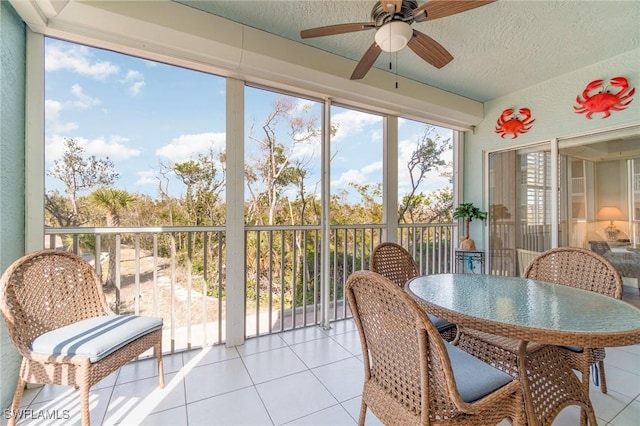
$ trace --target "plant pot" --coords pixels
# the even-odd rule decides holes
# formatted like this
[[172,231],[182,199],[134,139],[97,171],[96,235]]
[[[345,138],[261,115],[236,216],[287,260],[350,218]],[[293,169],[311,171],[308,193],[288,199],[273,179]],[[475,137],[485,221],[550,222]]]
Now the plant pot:
[[471,238],[462,237],[460,240],[460,249],[465,250],[476,250],[476,246],[474,240],[470,239]]

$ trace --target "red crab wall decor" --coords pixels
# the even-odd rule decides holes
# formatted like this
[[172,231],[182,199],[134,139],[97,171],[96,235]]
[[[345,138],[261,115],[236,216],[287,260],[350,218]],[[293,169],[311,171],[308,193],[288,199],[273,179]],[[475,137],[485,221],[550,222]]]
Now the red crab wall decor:
[[[526,133],[530,130],[532,123],[536,120],[531,118],[531,111],[527,108],[520,108],[516,114],[513,109],[505,109],[497,121],[495,132],[501,135],[503,139],[508,133],[512,135],[511,139],[517,138],[518,134],[522,134]],[[522,115],[522,119],[518,117]]]
[[631,97],[635,92],[635,88],[629,88],[628,80],[624,77],[616,77],[609,80],[609,85],[615,87],[621,88],[615,92],[611,91],[610,87],[603,84],[603,80],[594,80],[587,85],[582,93],[582,99],[579,94],[576,98],[578,105],[574,107],[576,113],[585,114],[587,119],[591,119],[592,114],[597,113],[604,113],[603,119],[611,116],[611,111],[623,111],[632,101]]

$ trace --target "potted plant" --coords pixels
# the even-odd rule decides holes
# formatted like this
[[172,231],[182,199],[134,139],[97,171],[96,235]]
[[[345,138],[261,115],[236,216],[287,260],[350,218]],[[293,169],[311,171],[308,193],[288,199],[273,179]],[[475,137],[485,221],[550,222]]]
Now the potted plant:
[[470,239],[469,232],[470,222],[474,219],[478,219],[485,220],[487,216],[487,212],[482,212],[479,208],[474,206],[473,203],[461,203],[453,212],[453,219],[459,219],[463,218],[465,221],[465,236],[460,238],[460,248],[464,250],[475,250],[476,248],[474,240]]

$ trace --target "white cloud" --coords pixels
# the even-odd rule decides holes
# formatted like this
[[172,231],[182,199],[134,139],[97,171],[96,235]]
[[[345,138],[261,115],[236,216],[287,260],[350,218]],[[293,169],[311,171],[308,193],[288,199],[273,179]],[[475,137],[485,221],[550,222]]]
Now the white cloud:
[[335,180],[331,181],[331,186],[337,188],[343,188],[348,187],[350,183],[362,184],[366,182],[366,176],[361,170],[351,169],[344,172]]
[[45,157],[47,163],[52,164],[52,162],[61,158],[63,153],[64,143],[64,137],[60,135],[56,134],[52,136],[45,139]]
[[[382,161],[378,161],[373,163],[366,165],[360,169],[351,169],[344,172],[335,180],[331,182],[332,187],[339,188],[346,188],[352,183],[361,184],[359,185],[370,183],[372,182],[371,174],[376,173],[383,168]],[[378,179],[376,176],[376,182]]]
[[45,110],[45,119],[47,123],[47,133],[50,135],[54,135],[68,133],[78,128],[77,124],[73,122],[64,122],[60,121],[60,114],[64,107],[61,102],[47,99],[44,106]]
[[128,147],[126,144],[130,139],[123,137],[115,135],[117,136],[112,136],[108,139],[102,137],[90,140],[87,140],[83,138],[78,138],[84,147],[88,155],[96,155],[96,157],[108,157],[113,160],[125,160],[130,158],[139,156],[141,152],[140,150]]
[[134,96],[138,95],[141,91],[144,86],[145,86],[145,82],[144,81],[140,81],[132,84],[129,88],[129,93],[130,93]]
[[77,99],[70,103],[75,107],[81,109],[87,109],[93,106],[100,105],[100,100],[96,98],[93,98],[83,92],[83,90],[81,86],[77,84],[74,84],[71,89],[71,94]]
[[339,141],[353,135],[354,134],[362,132],[365,126],[382,122],[382,117],[375,115],[352,110],[348,110],[332,116],[332,123],[337,124],[338,128],[336,134],[333,139],[334,141]]
[[65,45],[61,43],[52,43],[47,45],[45,52],[45,71],[67,70],[73,72],[99,80],[104,80],[111,75],[119,72],[119,67],[107,61],[93,61],[91,50],[85,46],[75,45]]
[[381,170],[383,169],[383,163],[382,161],[378,161],[367,165],[362,168],[362,172],[368,175]]
[[[94,155],[98,158],[108,157],[112,160],[124,160],[139,156],[141,151],[127,146],[128,138],[116,135],[108,138],[101,137],[93,139],[89,139],[82,137],[73,137],[77,142],[80,147],[84,148],[86,156]],[[51,162],[62,157],[65,136],[55,134],[45,140],[45,146],[47,162]]]
[[143,74],[138,71],[129,69],[123,81],[126,82],[137,81],[143,79]]
[[183,161],[188,159],[198,153],[206,154],[211,148],[215,151],[225,149],[226,133],[222,132],[215,133],[213,132],[206,133],[181,135],[174,139],[168,144],[156,150],[156,155],[170,159],[173,161]]
[[293,147],[291,159],[308,160],[319,157],[321,153],[321,146],[317,143],[305,143],[303,144],[297,144]]
[[138,178],[138,179],[135,184],[138,186],[143,185],[158,184],[157,175],[157,171],[153,170],[147,170],[145,171],[141,171],[137,172]]
[[370,131],[370,139],[372,142],[375,141],[382,141],[383,139],[383,132],[382,128],[377,128]]
[[124,79],[120,80],[124,84],[128,84],[129,86],[128,90],[131,95],[135,96],[139,94],[145,85],[144,76],[141,72],[134,70],[129,69]]
[[58,120],[60,112],[63,108],[62,103],[54,100],[46,99],[44,107],[45,109],[45,120],[54,122]]

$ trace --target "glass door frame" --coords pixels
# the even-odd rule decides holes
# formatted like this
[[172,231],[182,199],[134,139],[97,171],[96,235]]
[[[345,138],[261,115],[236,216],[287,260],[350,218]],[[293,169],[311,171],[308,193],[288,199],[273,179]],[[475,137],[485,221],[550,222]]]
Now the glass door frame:
[[[640,135],[640,122],[603,129],[598,131],[547,139],[529,143],[484,151],[483,160],[484,171],[483,182],[483,201],[485,206],[490,206],[490,154],[540,147],[550,147],[551,160],[551,188],[557,188],[551,191],[551,248],[557,248],[559,243],[560,215],[560,178],[559,145],[575,139],[575,144],[586,145],[593,142],[631,135]],[[490,241],[490,219],[484,222],[484,234],[483,249],[490,255],[485,264],[485,272],[490,273],[491,262]]]

